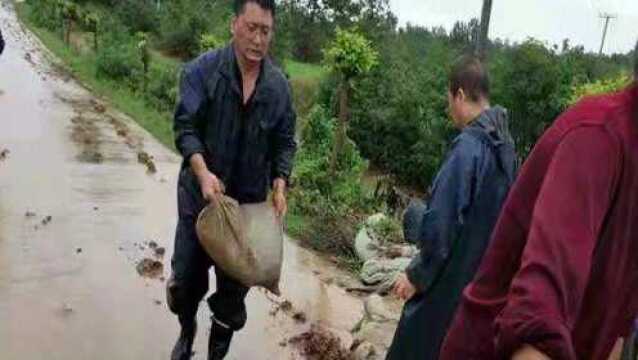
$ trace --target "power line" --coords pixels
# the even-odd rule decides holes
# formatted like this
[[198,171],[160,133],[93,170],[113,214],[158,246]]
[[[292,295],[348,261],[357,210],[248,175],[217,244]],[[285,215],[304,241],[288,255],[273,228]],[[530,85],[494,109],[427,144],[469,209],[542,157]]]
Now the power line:
[[601,44],[599,52],[599,55],[602,55],[603,50],[607,34],[609,23],[611,19],[616,19],[618,15],[607,13],[602,13],[598,16],[602,19],[605,19],[605,23],[603,33]]

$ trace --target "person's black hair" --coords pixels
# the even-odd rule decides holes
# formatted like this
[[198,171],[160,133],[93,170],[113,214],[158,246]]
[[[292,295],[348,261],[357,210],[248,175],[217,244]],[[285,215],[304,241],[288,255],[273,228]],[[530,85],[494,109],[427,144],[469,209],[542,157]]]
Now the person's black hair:
[[234,0],[234,12],[236,16],[241,15],[245,9],[246,4],[250,3],[254,3],[258,5],[265,10],[269,10],[274,18],[276,13],[276,7],[275,0]]
[[458,93],[459,89],[463,89],[464,93],[468,96],[471,101],[477,102],[482,99],[489,99],[490,93],[490,82],[489,75],[482,62],[478,57],[471,55],[465,55],[458,59],[453,66],[449,75],[449,89],[454,97]]

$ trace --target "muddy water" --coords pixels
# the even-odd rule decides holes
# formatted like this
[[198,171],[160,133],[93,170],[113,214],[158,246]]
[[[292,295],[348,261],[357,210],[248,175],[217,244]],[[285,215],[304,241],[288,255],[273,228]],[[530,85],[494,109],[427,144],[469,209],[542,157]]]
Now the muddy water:
[[[178,323],[165,306],[163,277],[168,277],[175,220],[175,187],[180,158],[154,140],[134,123],[97,99],[50,63],[36,40],[22,29],[9,5],[5,2],[0,5],[0,25],[7,42],[5,53],[0,58],[0,150],[9,149],[8,155],[0,163],[0,358],[4,360],[25,359],[167,359],[178,332]],[[321,322],[337,331],[348,332],[361,317],[362,307],[359,301],[338,288],[318,279],[338,275],[326,262],[286,241],[282,293],[308,321],[297,321],[286,311],[273,311],[282,299],[272,299],[259,290],[252,290],[248,298],[249,320],[246,329],[237,335],[229,359],[292,359],[301,357],[285,341],[307,330],[312,322]],[[200,331],[195,348],[195,359],[204,359],[209,324],[207,308],[203,302],[199,314]],[[135,266],[144,258],[158,258],[164,263],[163,276],[152,278],[139,276]],[[165,255],[157,257],[148,245],[151,240],[167,250]],[[149,156],[156,171],[149,171]]]

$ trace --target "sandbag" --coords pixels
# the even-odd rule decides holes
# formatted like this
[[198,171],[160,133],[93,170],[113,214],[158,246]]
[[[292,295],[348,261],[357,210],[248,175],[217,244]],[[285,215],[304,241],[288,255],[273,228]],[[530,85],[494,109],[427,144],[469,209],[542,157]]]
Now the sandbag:
[[233,198],[221,195],[200,212],[196,225],[196,229],[199,240],[205,250],[213,260],[225,273],[248,287],[259,286],[264,287],[276,295],[280,295],[279,284],[283,254],[283,241],[284,235],[282,222],[276,215],[273,207],[268,203],[249,204],[239,205]]
[[420,246],[421,226],[423,217],[427,209],[426,203],[418,199],[412,199],[403,216],[403,227],[404,239],[408,242],[415,245]]

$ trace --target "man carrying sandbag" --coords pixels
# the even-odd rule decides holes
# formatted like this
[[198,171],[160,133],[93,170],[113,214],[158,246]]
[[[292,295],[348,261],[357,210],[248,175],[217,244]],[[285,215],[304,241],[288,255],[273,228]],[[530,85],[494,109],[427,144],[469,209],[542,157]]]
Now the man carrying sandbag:
[[[227,47],[206,53],[185,66],[181,81],[179,102],[174,117],[174,127],[176,146],[184,158],[178,182],[178,220],[172,264],[172,275],[167,286],[168,307],[178,316],[181,327],[180,336],[172,352],[171,360],[190,359],[196,330],[196,315],[199,303],[208,291],[208,272],[213,263],[198,241],[195,226],[199,212],[217,196],[224,193],[241,203],[257,203],[266,201],[269,187],[273,190],[272,199],[276,214],[283,216],[287,209],[285,191],[296,147],[294,138],[296,116],[294,112],[288,83],[280,70],[275,67],[267,55],[274,30],[275,0],[235,0],[234,6],[235,16],[231,22],[232,41]],[[213,314],[209,342],[208,359],[223,359],[228,351],[233,334],[245,325],[247,314],[244,301],[249,289],[215,267],[217,283],[216,291],[207,301]]]

